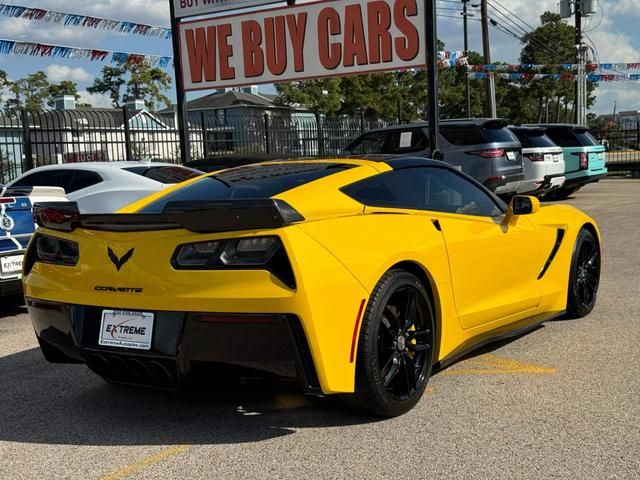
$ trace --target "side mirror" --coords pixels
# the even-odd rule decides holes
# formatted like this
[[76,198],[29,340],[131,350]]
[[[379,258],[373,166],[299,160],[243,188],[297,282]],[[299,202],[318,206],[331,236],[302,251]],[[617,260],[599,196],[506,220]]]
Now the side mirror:
[[508,223],[515,217],[525,215],[530,215],[536,213],[540,208],[540,202],[537,197],[529,196],[518,196],[513,197],[511,201],[505,217],[504,224]]
[[537,212],[540,208],[540,202],[537,197],[529,196],[514,196],[510,204],[510,209],[514,215],[529,215]]

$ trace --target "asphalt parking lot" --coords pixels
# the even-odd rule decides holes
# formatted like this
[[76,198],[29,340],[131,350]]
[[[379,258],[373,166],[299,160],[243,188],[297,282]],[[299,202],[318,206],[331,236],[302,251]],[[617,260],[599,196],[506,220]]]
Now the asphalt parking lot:
[[185,394],[130,389],[108,385],[82,366],[47,365],[40,353],[25,308],[17,301],[2,300],[0,313],[0,479],[64,478],[69,479],[203,478],[391,478],[518,479],[522,478],[613,479],[640,478],[640,253],[640,180],[607,180],[584,189],[569,201],[592,215],[599,222],[604,239],[604,266],[598,305],[592,315],[580,321],[554,321],[512,341],[486,348],[433,377],[425,397],[413,411],[394,420],[378,421],[352,414],[335,401],[302,397],[293,386],[254,383]]

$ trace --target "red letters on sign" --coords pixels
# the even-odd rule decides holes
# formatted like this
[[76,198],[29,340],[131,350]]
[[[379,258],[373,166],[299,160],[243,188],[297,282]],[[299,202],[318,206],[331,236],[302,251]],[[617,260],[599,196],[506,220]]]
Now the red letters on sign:
[[229,58],[233,56],[233,48],[228,43],[228,38],[232,35],[231,24],[224,24],[219,26],[218,27],[218,39],[220,63],[220,76],[221,80],[230,80],[235,78],[235,69],[229,65]]
[[304,47],[307,19],[307,12],[302,12],[297,15],[297,21],[295,15],[291,14],[286,16],[289,33],[293,49],[294,61],[294,69],[296,72],[300,72],[304,71]]
[[260,24],[254,20],[249,20],[241,23],[242,29],[244,68],[245,76],[250,77],[254,77],[261,76],[264,72],[264,55],[261,47],[262,43],[262,32]]
[[318,35],[319,57],[323,67],[329,70],[335,69],[341,63],[342,50],[340,42],[330,43],[330,37],[341,33],[340,17],[337,11],[331,7],[327,7],[320,11],[318,18],[318,23],[317,27]]
[[278,16],[265,19],[265,37],[267,65],[268,70],[274,75],[281,75],[286,70],[287,66],[286,31],[285,16]]
[[191,79],[193,83],[201,83],[203,80],[203,73],[206,82],[216,81],[216,55],[215,57],[216,44],[215,27],[208,27],[187,30],[185,31]]
[[350,67],[354,65],[354,58],[358,65],[367,65],[368,61],[365,36],[361,9],[359,4],[354,4],[345,6],[345,23],[344,46],[344,66]]
[[389,4],[383,1],[374,1],[367,4],[368,30],[369,50],[370,62],[373,64],[392,61],[392,39],[389,30],[391,26],[391,10]]
[[419,34],[417,28],[411,22],[408,17],[416,16],[418,12],[418,8],[416,0],[396,0],[394,4],[394,21],[398,29],[404,34],[405,38],[399,37],[395,39],[395,46],[398,57],[405,61],[410,61],[417,57],[420,49],[419,40]]

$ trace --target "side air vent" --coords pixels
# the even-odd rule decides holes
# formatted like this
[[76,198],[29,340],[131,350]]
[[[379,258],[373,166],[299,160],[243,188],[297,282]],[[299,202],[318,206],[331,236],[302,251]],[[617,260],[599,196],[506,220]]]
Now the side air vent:
[[559,250],[565,235],[565,229],[558,229],[557,232],[556,241],[550,255],[538,277],[538,280],[541,280],[547,272]]

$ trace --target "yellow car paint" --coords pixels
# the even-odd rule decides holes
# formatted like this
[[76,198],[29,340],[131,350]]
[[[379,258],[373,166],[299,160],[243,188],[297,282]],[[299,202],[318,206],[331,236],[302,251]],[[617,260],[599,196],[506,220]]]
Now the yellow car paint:
[[[384,273],[398,264],[421,273],[433,295],[436,310],[438,345],[433,357],[437,363],[486,338],[556,316],[566,309],[570,261],[578,231],[588,223],[597,231],[595,222],[579,210],[563,205],[546,206],[527,216],[485,218],[446,213],[366,207],[341,192],[338,188],[391,169],[387,164],[373,161],[332,159],[325,162],[351,163],[355,167],[277,195],[301,213],[307,221],[273,230],[199,234],[180,229],[149,232],[110,232],[79,229],[71,233],[40,229],[38,234],[78,241],[81,259],[75,268],[37,263],[24,277],[25,296],[41,300],[118,309],[234,313],[288,313],[300,317],[324,394],[354,392],[355,362],[351,357],[354,333],[358,336],[360,308]],[[279,235],[288,253],[298,285],[294,291],[265,270],[184,271],[174,269],[169,261],[178,245],[192,242],[266,235]],[[110,247],[119,257],[134,247],[135,255],[119,273],[104,254]],[[172,191],[184,187],[184,183],[139,201],[120,212],[136,212]],[[539,281],[538,277],[555,244],[558,227],[566,232],[553,264]],[[144,295],[95,291],[101,284],[129,288],[144,288]]]

